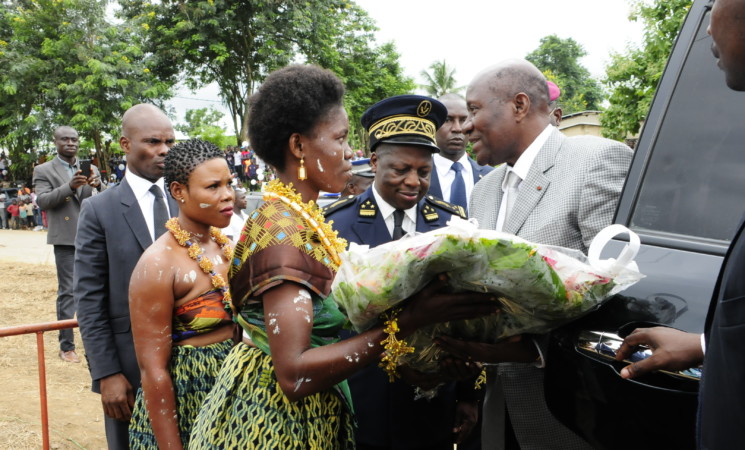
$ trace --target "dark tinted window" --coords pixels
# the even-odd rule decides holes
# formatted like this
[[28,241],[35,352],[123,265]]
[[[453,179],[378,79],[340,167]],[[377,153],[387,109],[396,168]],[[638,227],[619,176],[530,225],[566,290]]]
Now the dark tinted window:
[[698,31],[698,35],[685,64],[659,131],[631,220],[632,228],[730,241],[745,210],[745,93],[732,91],[726,87],[723,74],[717,67],[711,52],[711,38],[705,33],[709,21],[708,13]]

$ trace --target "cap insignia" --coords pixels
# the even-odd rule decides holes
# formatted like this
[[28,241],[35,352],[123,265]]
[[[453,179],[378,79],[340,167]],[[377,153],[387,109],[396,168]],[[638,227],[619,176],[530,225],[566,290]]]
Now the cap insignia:
[[420,117],[425,117],[430,113],[432,109],[432,105],[430,101],[428,100],[424,100],[418,105],[417,110],[417,115]]

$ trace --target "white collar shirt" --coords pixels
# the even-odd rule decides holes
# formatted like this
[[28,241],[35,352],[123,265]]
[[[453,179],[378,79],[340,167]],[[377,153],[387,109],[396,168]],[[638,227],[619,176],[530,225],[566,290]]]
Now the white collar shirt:
[[[453,203],[451,198],[452,184],[455,179],[455,171],[450,170],[454,162],[436,153],[433,156],[434,167],[437,173],[443,198],[442,199],[447,201]],[[469,161],[467,153],[465,153],[458,161],[463,167],[461,173],[464,180],[466,191],[466,199],[470,199],[471,194],[474,186],[474,178],[472,166]]]
[[148,228],[151,238],[154,236],[154,225],[153,208],[155,200],[155,196],[149,191],[152,185],[156,185],[162,190],[165,203],[170,215],[170,208],[164,186],[164,178],[162,177],[153,183],[137,175],[128,170],[125,177],[134,194],[139,205]]
[[520,191],[522,185],[522,181],[526,178],[531,167],[537,155],[550,136],[553,130],[553,126],[549,124],[534,140],[521,155],[512,167],[508,166],[501,186],[502,192],[502,199],[497,219],[496,230],[502,232],[505,221],[506,209],[505,195],[508,189],[507,183],[509,172],[513,172],[519,177],[519,181],[516,187],[516,193]]
[[[379,212],[383,218],[388,231],[391,236],[393,235],[394,221],[393,213],[395,212],[396,208],[387,203],[378,192],[373,184],[372,190]],[[417,204],[415,206],[409,209],[405,210],[405,214],[402,226],[404,233],[414,233],[416,230],[416,220]]]

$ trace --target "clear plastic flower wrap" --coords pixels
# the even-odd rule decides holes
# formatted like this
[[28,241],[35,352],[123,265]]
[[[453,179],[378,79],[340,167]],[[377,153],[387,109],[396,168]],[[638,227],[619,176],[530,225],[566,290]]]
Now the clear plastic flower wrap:
[[[632,259],[638,249],[638,237],[623,226],[614,225],[599,233],[590,249],[590,259],[577,250],[531,243],[507,233],[479,229],[475,223],[453,218],[446,227],[430,232],[407,237],[371,249],[353,244],[341,257],[342,263],[332,286],[332,295],[358,332],[369,328],[379,321],[380,314],[414,294],[440,273],[447,273],[451,287],[456,291],[492,292],[498,298],[502,309],[501,314],[471,320],[442,323],[423,328],[406,339],[417,350],[404,358],[404,362],[423,372],[436,371],[441,351],[432,343],[435,336],[446,335],[482,342],[494,343],[506,337],[526,333],[545,333],[583,315],[596,308],[605,300],[643,278]],[[611,237],[621,233],[629,233],[631,243],[617,260],[599,260],[599,253]]]

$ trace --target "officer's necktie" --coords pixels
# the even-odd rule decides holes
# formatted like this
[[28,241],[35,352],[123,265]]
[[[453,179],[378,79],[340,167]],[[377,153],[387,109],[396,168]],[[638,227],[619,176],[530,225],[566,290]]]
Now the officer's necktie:
[[156,185],[152,185],[149,190],[155,197],[153,205],[154,233],[154,240],[156,240],[166,231],[165,224],[169,220],[169,216],[162,190]]
[[394,224],[392,236],[392,240],[397,240],[401,238],[405,234],[402,226],[405,213],[404,210],[396,209],[393,214],[394,218]]
[[462,173],[463,167],[460,162],[454,162],[450,168],[455,172],[455,178],[452,184],[451,189],[450,202],[462,206],[464,210],[467,214],[468,199],[467,198],[465,184]]

